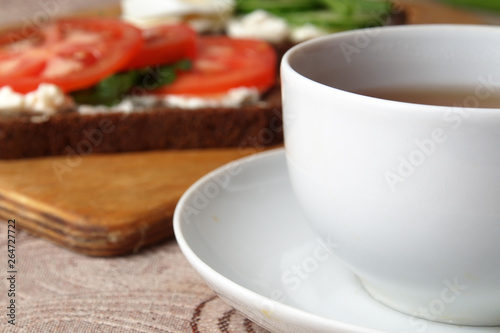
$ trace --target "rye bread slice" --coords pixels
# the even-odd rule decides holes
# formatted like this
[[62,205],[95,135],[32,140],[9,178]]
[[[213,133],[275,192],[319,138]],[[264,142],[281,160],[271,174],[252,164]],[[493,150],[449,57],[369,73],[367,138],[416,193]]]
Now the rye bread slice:
[[0,159],[13,159],[60,155],[87,155],[93,153],[112,153],[153,150],[177,149],[216,148],[230,147],[241,148],[253,147],[260,148],[283,143],[281,96],[280,86],[276,85],[261,97],[261,101],[238,108],[206,108],[190,110],[160,106],[132,113],[123,112],[101,113],[86,115],[71,111],[53,115],[41,121],[29,116],[0,117]]

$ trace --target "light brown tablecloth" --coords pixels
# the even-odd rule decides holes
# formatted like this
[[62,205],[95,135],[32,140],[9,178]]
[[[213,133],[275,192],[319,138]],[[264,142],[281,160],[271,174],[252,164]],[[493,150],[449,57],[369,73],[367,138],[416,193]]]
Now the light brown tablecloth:
[[10,298],[7,293],[10,288],[7,245],[7,225],[3,220],[0,224],[0,268],[1,291],[0,298],[0,332],[66,332],[70,333],[91,332],[251,332],[266,332],[245,318],[215,295],[205,284],[187,262],[174,239],[145,250],[138,254],[123,257],[105,258],[89,257],[71,252],[17,229],[15,243],[16,268],[15,281],[15,326],[9,324],[7,315]]

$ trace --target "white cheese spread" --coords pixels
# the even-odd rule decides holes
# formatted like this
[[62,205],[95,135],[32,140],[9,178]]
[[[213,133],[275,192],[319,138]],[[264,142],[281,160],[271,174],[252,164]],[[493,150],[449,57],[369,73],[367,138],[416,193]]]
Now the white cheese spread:
[[110,107],[101,105],[97,106],[85,105],[78,105],[78,113],[87,115],[102,113],[110,113],[117,112],[124,113],[141,112],[150,108],[162,106],[192,110],[202,108],[213,108],[217,107],[224,108],[235,108],[250,104],[257,103],[260,99],[260,94],[257,88],[253,87],[241,87],[230,89],[227,93],[219,96],[207,97],[203,97],[183,95],[166,95],[162,97],[153,95],[147,96],[131,96],[126,98],[117,105]]
[[[207,97],[203,97],[180,95],[167,95],[163,97],[154,96],[154,95],[138,97],[128,97],[115,106],[111,107],[100,105],[96,106],[88,105],[79,105],[77,111],[82,114],[92,114],[112,112],[124,112],[126,113],[137,112],[156,106],[161,106],[174,107],[186,109],[195,109],[209,107],[239,107],[260,101],[260,94],[257,88],[253,87],[238,87],[230,90],[225,94],[219,96]],[[14,91],[8,86],[0,87],[0,112],[12,113],[23,111],[29,111],[47,115],[53,114],[57,112],[74,106],[74,103],[71,98],[63,93],[57,86],[50,84],[40,84],[38,89],[25,95]]]
[[302,26],[291,26],[283,19],[264,10],[258,9],[246,15],[234,18],[228,21],[226,28],[227,34],[234,38],[258,38],[275,44],[290,41],[294,43],[298,43],[310,39],[328,34],[328,32],[311,24],[306,24]]
[[235,0],[132,0],[121,0],[121,6],[123,19],[141,27],[149,27],[160,24],[169,23],[186,23],[192,26],[193,29],[199,32],[211,32],[218,31],[224,28],[226,22],[232,15],[235,5]]
[[24,95],[14,92],[10,86],[5,86],[0,89],[0,110],[7,111],[13,111],[11,112],[22,110],[24,103]]
[[272,43],[280,43],[288,40],[290,33],[290,29],[286,21],[264,10],[256,10],[241,17],[230,20],[226,27],[228,35],[234,38],[253,38],[262,39]]
[[309,23],[299,27],[295,27],[291,29],[290,38],[290,40],[294,43],[298,43],[314,38],[326,35],[328,32],[315,26],[315,25]]
[[219,97],[207,98],[191,96],[175,95],[168,95],[164,97],[165,105],[172,107],[177,107],[187,109],[193,109],[209,107],[239,107],[243,105],[254,103],[258,101],[260,96],[258,89],[245,87],[240,87],[229,90],[225,95]]
[[67,96],[63,92],[57,85],[43,83],[39,85],[38,89],[24,95],[14,91],[8,86],[0,87],[0,110],[9,112],[30,111],[41,113],[52,114],[64,108],[69,107],[73,104],[72,100]]

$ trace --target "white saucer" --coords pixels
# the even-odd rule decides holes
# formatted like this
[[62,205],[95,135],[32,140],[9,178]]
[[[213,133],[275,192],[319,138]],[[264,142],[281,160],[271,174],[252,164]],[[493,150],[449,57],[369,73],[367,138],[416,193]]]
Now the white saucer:
[[451,333],[500,332],[500,327],[464,327],[431,322],[405,315],[387,307],[370,298],[357,280],[330,251],[336,245],[321,243],[309,228],[301,213],[293,196],[288,179],[284,149],[278,149],[241,159],[218,169],[199,180],[180,199],[174,215],[174,226],[176,238],[185,256],[206,282],[219,296],[255,322],[273,332],[332,332]]

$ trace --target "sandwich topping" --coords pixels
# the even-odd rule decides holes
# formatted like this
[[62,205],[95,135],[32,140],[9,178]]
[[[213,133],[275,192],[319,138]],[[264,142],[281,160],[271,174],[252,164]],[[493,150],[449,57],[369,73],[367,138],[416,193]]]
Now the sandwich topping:
[[232,108],[255,103],[259,101],[260,95],[258,89],[254,87],[250,88],[244,87],[232,88],[228,92],[221,96],[205,97],[188,96],[178,95],[165,95],[164,101],[168,106],[186,109],[209,108],[221,107]]
[[168,106],[190,108],[228,106],[232,107],[257,101],[258,96],[274,85],[276,80],[276,55],[273,47],[263,41],[250,39],[235,39],[222,36],[200,36],[189,27],[182,24],[157,26],[145,29],[139,29],[121,20],[105,19],[66,19],[48,24],[31,36],[27,36],[20,31],[11,31],[0,34],[0,109],[12,111],[17,110],[51,113],[67,109],[73,100],[82,109],[89,110],[89,105],[101,111],[117,111],[126,104],[132,103],[134,108],[162,104]]
[[345,30],[375,26],[384,25],[391,14],[397,11],[390,0],[357,0],[353,1],[339,0],[246,0],[236,2],[234,9],[234,17],[227,22],[226,30],[229,35],[236,38],[247,37],[257,37],[275,43],[296,43],[331,33]]
[[237,38],[259,38],[276,44],[288,41],[290,34],[290,29],[286,21],[282,18],[276,16],[264,10],[256,10],[248,14],[231,20],[227,23],[227,35]]
[[123,19],[138,26],[146,28],[167,23],[172,24],[177,24],[182,23],[190,25],[196,31],[200,33],[208,33],[219,32],[223,30],[226,23],[232,16],[236,2],[235,0],[170,0],[166,1],[158,0],[121,0],[121,6]]
[[17,93],[9,86],[0,87],[0,109],[4,113],[12,113],[24,111],[28,111],[46,114],[53,114],[61,110],[68,109],[74,107],[74,103],[72,99],[67,96],[60,88],[53,84],[41,83],[37,89],[26,94]]
[[[0,33],[0,110],[13,114],[15,110],[49,114],[71,108],[81,113],[91,112],[138,111],[142,108],[161,105],[189,109],[209,107],[235,107],[259,101],[260,96],[276,83],[277,63],[275,48],[269,43],[296,42],[337,31],[383,24],[393,10],[390,0],[357,0],[352,2],[343,0],[248,0],[244,1],[224,0],[122,0],[123,20],[100,18],[74,18],[62,19],[29,31],[21,29]],[[228,35],[203,35],[199,32],[224,32]]]
[[22,29],[0,33],[0,86],[10,86],[15,92],[26,93],[36,90],[41,83],[50,83],[56,85],[66,93],[89,87],[126,66],[139,50],[143,42],[140,30],[131,25],[125,24],[117,20],[105,19],[79,19],[75,18],[56,21],[45,26],[28,32]]

